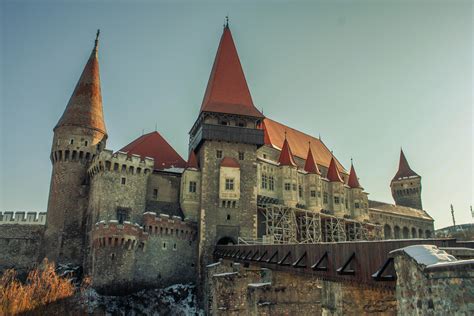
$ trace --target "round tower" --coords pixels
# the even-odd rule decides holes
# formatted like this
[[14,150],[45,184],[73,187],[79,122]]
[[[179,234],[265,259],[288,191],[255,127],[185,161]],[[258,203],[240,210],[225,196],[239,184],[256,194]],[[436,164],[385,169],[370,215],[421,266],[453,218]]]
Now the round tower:
[[98,38],[99,32],[97,32],[94,48],[63,114],[54,129],[54,134],[51,152],[52,172],[46,222],[44,255],[53,261],[67,263],[82,264],[84,244],[86,236],[86,217],[88,201],[88,191],[87,170],[91,161],[105,146],[107,135],[103,115],[98,58]]
[[421,177],[411,169],[404,154],[403,150],[401,150],[399,164],[399,168],[396,174],[392,180],[390,185],[393,197],[395,201],[396,205],[411,207],[417,209],[422,209],[421,190],[422,189],[421,182]]

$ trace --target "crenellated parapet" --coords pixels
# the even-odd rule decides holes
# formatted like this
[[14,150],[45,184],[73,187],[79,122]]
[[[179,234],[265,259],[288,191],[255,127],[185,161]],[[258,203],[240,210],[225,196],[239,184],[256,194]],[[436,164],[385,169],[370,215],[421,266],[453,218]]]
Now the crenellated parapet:
[[132,174],[140,174],[147,175],[153,171],[154,163],[154,159],[149,157],[142,158],[138,155],[132,154],[132,155],[122,152],[115,152],[105,149],[97,156],[93,160],[89,168],[88,173],[91,178],[101,172],[114,172]]
[[183,221],[181,217],[175,216],[170,217],[169,215],[163,214],[158,215],[153,212],[147,212],[143,214],[144,231],[148,233],[151,236],[162,236],[173,237],[180,240],[185,240],[194,241],[197,236],[197,228],[196,223],[188,220]]
[[0,212],[0,225],[10,225],[14,224],[27,225],[46,225],[46,212],[29,212],[19,211],[15,212],[11,211]]
[[107,222],[103,221],[96,223],[92,233],[92,244],[93,248],[120,247],[126,250],[133,250],[141,248],[144,249],[148,238],[148,233],[144,231],[143,227],[137,224],[133,224],[129,222],[120,223],[114,219]]

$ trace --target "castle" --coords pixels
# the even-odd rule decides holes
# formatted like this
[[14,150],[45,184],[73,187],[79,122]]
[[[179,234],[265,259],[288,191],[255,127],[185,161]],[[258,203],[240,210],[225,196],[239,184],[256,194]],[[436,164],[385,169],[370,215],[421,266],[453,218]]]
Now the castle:
[[319,138],[312,137],[263,115],[254,105],[240,62],[228,23],[224,28],[199,114],[189,133],[189,155],[186,162],[157,131],[143,135],[119,150],[107,149],[107,133],[103,111],[99,71],[98,38],[65,110],[55,127],[51,151],[52,172],[46,220],[46,225],[31,225],[36,219],[27,220],[6,212],[0,218],[0,243],[6,254],[0,261],[0,269],[11,266],[27,267],[44,257],[57,262],[81,265],[92,277],[94,287],[103,292],[122,292],[141,287],[157,287],[177,283],[194,281],[201,276],[206,265],[211,263],[215,245],[234,243],[307,243],[385,239],[430,238],[433,233],[433,219],[421,207],[421,177],[411,169],[402,150],[399,167],[390,185],[395,204],[371,201],[361,185],[352,162],[348,172]]

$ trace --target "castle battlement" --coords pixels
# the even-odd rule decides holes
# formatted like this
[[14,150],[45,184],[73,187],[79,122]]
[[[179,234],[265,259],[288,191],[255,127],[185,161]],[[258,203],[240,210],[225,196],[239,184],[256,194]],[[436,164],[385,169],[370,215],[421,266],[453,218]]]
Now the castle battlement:
[[171,216],[164,214],[160,214],[158,215],[154,212],[147,212],[143,214],[144,230],[150,234],[151,236],[155,235],[162,236],[173,236],[179,239],[183,239],[192,241],[196,239],[197,229],[196,225],[194,222],[187,220],[183,221],[181,217],[177,216]]
[[154,164],[154,159],[149,157],[142,158],[141,156],[133,154],[130,155],[119,151],[114,153],[112,150],[104,149],[99,155],[94,158],[88,171],[89,175],[92,177],[99,173],[104,171],[123,172],[130,174],[148,174],[153,170]]
[[145,244],[148,239],[148,233],[143,230],[143,227],[135,223],[127,222],[122,223],[122,224],[115,220],[108,221],[103,221],[96,223],[92,233],[93,247],[97,248],[104,247],[121,247],[129,250],[133,250],[139,248],[144,248]]
[[0,225],[10,225],[14,224],[27,225],[46,225],[46,212],[29,212],[19,211],[15,212],[11,211],[6,211],[4,212],[0,212]]

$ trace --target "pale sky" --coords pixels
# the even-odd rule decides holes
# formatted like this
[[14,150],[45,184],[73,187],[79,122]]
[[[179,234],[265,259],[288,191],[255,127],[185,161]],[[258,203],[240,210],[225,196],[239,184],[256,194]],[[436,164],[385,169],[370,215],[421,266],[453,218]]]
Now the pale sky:
[[105,119],[109,135],[108,148],[117,150],[145,132],[157,129],[183,157],[187,157],[188,132],[197,117],[222,30],[225,15],[230,14],[230,25],[254,102],[268,117],[315,136],[321,135],[324,142],[348,169],[352,156],[361,183],[371,199],[392,202],[389,184],[398,167],[399,150],[402,146],[412,169],[422,176],[424,208],[434,217],[436,228],[452,225],[449,205],[454,203],[457,223],[472,223],[469,207],[473,202],[473,40],[473,9],[471,1],[203,1],[4,1],[0,2],[1,41],[0,70],[1,119],[0,138],[0,210],[46,211],[51,171],[49,156],[54,126],[63,112],[93,46],[96,29],[101,29],[99,54]]

